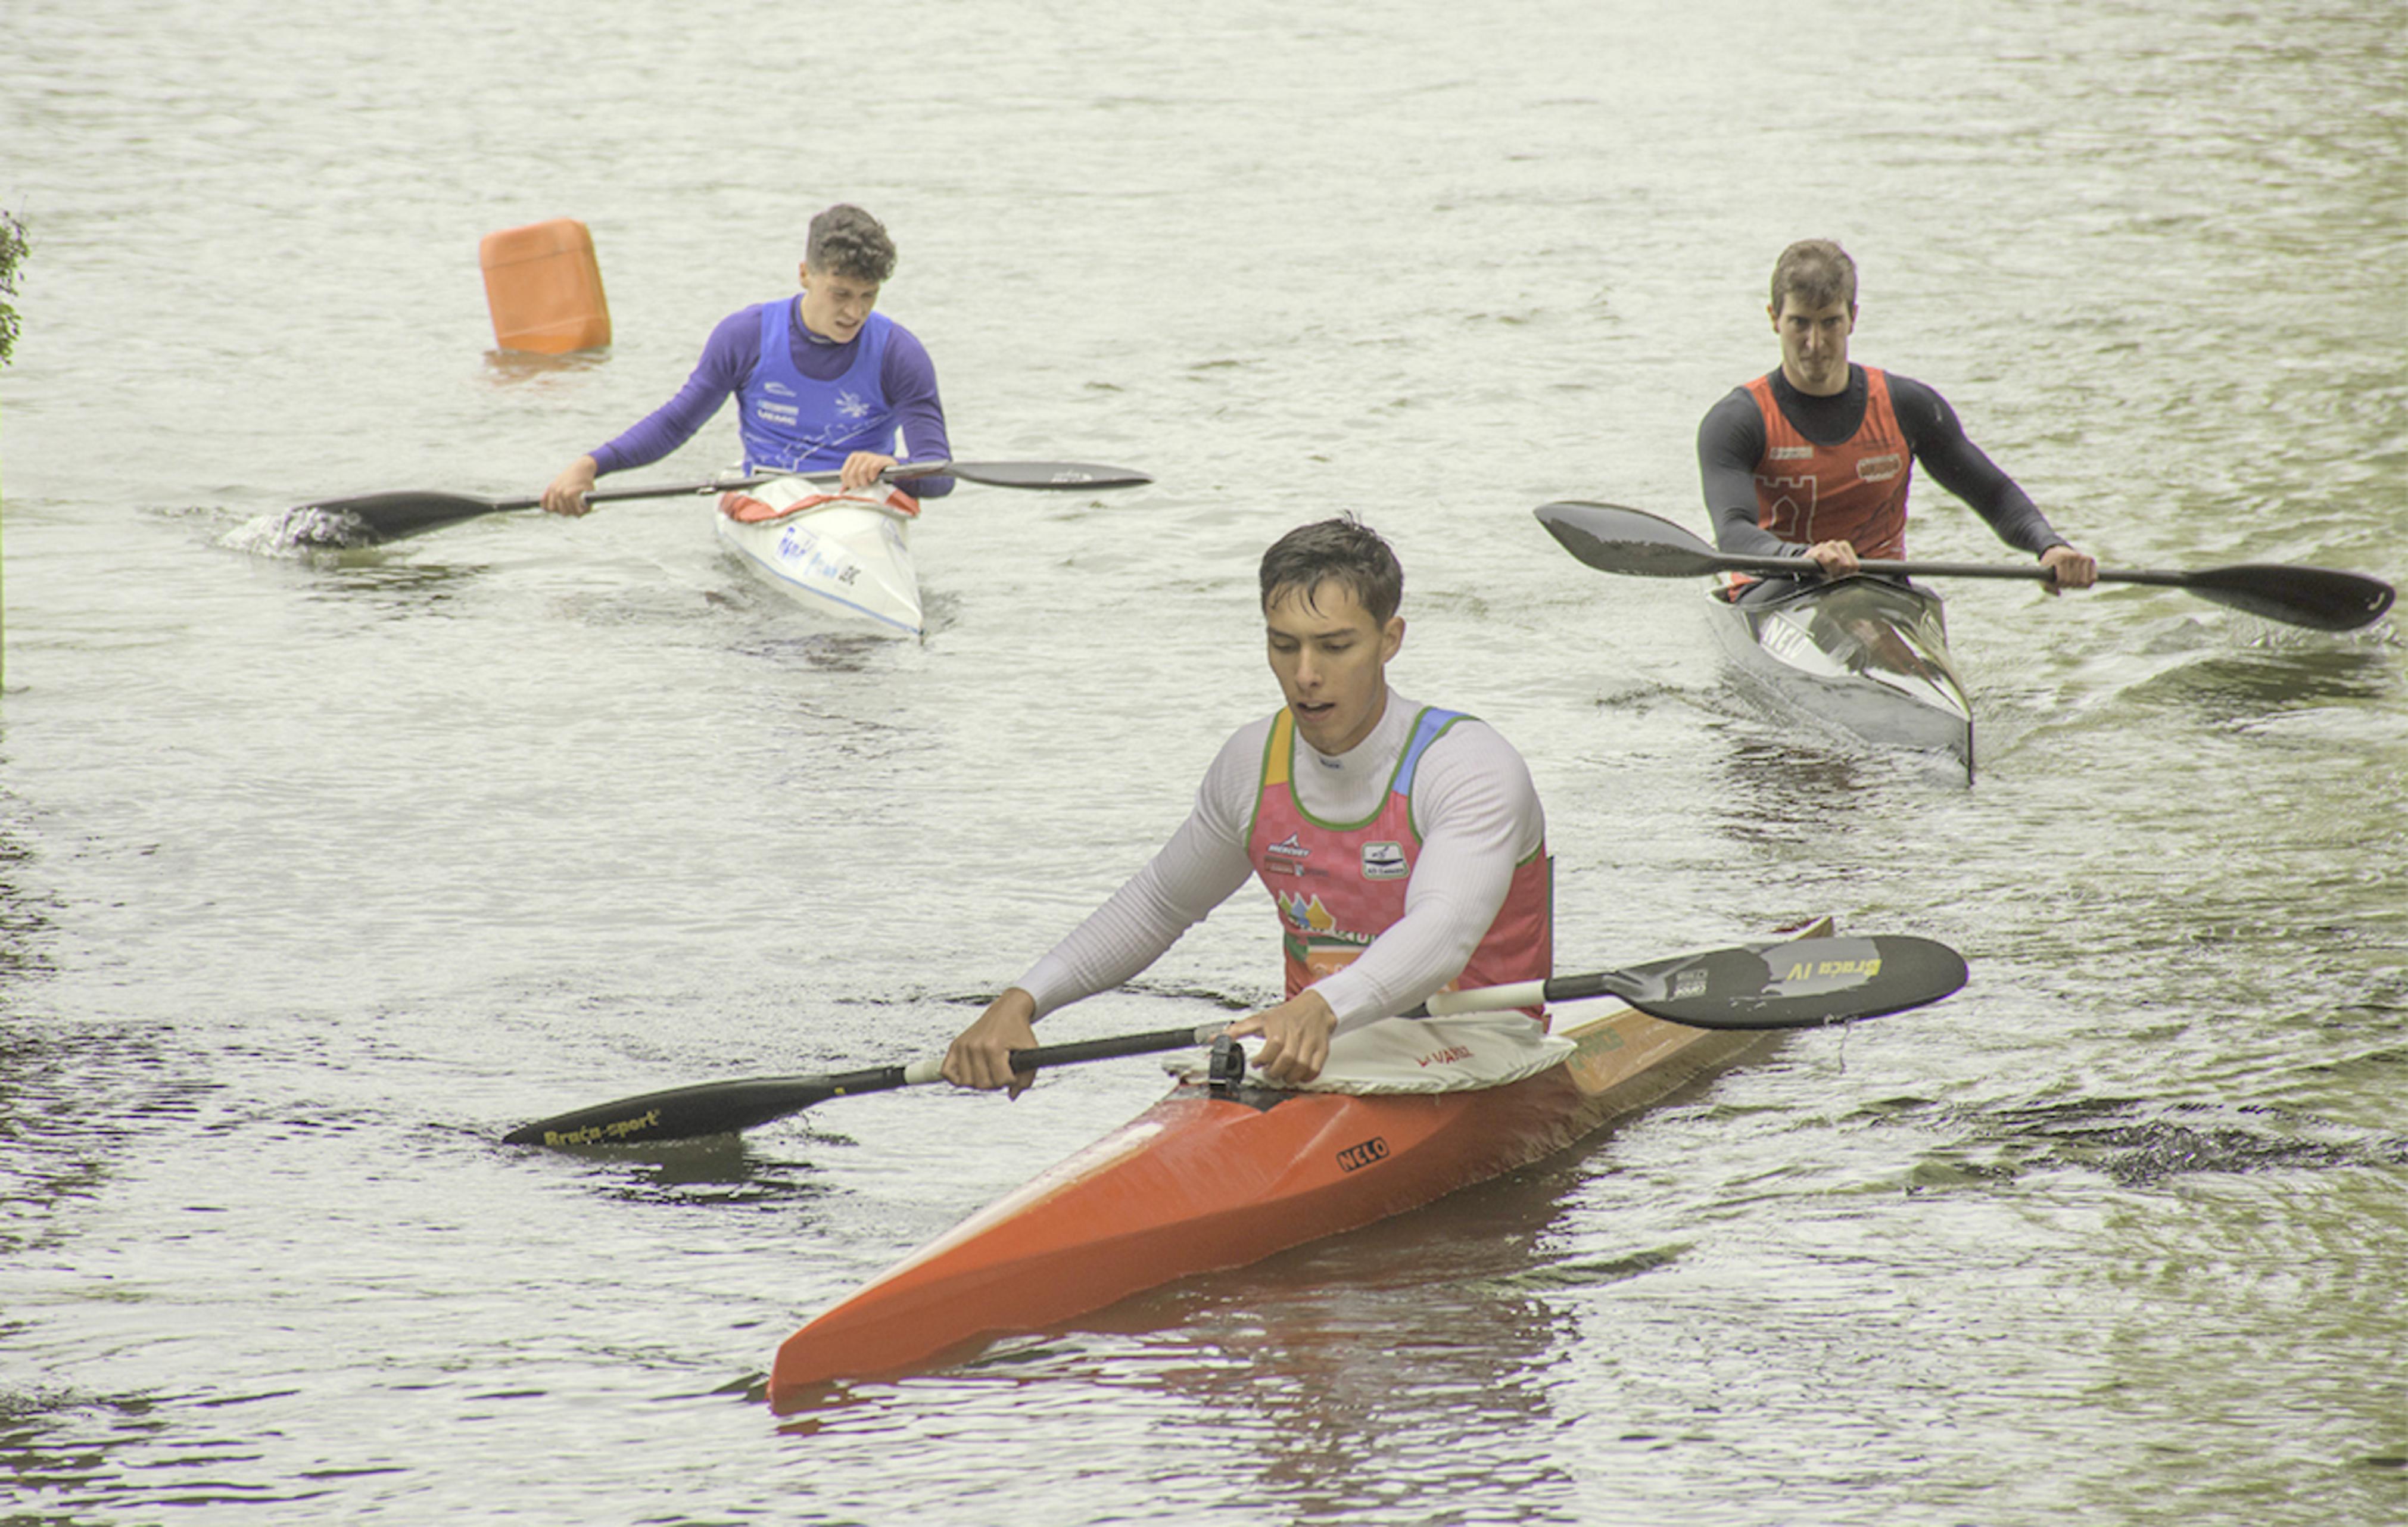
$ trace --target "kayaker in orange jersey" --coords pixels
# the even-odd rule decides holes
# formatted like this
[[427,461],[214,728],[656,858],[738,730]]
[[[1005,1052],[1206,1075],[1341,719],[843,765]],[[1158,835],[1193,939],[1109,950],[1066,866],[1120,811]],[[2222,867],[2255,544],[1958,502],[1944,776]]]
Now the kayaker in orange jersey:
[[1849,343],[1856,320],[1856,274],[1852,259],[1834,241],[1813,239],[1789,245],[1775,264],[1768,309],[1781,347],[1781,367],[1728,393],[1705,415],[1697,440],[1702,487],[1720,550],[1734,555],[1810,556],[1829,578],[1855,574],[1860,558],[1903,559],[1909,487],[1914,464],[1919,461],[1941,485],[1971,506],[2007,543],[2035,554],[2054,574],[2051,592],[2094,584],[2098,564],[2058,535],[2025,492],[1970,441],[1948,402],[1922,382],[1849,362]]
[[[598,476],[656,462],[687,442],[732,395],[737,398],[745,471],[838,471],[844,491],[864,488],[896,462],[896,436],[917,460],[944,460],[951,454],[933,363],[918,337],[874,308],[897,256],[883,224],[859,207],[839,204],[814,216],[809,227],[798,297],[778,298],[739,310],[716,325],[689,379],[666,405],[607,444],[569,464],[543,491],[542,507],[552,514],[582,515]],[[950,493],[954,478],[930,476],[910,479],[911,495],[930,499]]]
[[1385,669],[1403,643],[1402,571],[1383,538],[1348,517],[1302,526],[1266,552],[1258,576],[1270,666],[1286,703],[1280,711],[1240,729],[1211,764],[1188,818],[1150,863],[953,1040],[942,1074],[963,1087],[1023,1090],[1030,1079],[1009,1069],[1008,1051],[1034,1046],[1033,1021],[1059,1006],[1132,979],[1253,876],[1271,892],[1285,953],[1286,1000],[1232,1024],[1233,1036],[1260,1038],[1255,1060],[1268,1080],[1295,1084],[1318,1077],[1335,1034],[1412,1010],[1438,990],[1542,979],[1552,974],[1551,867],[1541,805],[1524,760],[1497,732],[1471,718],[1426,707],[1389,690]]

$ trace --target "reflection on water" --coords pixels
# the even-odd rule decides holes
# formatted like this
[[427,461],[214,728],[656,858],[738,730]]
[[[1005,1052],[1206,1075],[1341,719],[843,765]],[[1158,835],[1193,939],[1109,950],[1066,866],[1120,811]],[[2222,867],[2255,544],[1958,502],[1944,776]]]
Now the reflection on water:
[[[36,999],[43,983],[55,973],[50,948],[54,907],[38,885],[36,855],[14,831],[0,829],[0,1262],[60,1244],[72,1234],[62,1212],[70,1202],[93,1200],[104,1192],[118,1155],[120,1131],[94,1127],[130,1072],[146,1068],[152,1061],[141,1044],[112,1029],[65,1027],[40,1011]],[[22,800],[0,794],[0,804],[12,817],[24,809]]]
[[[809,630],[810,621],[790,621],[781,618],[800,613],[773,591],[746,590],[738,596],[715,595],[716,602],[770,617],[758,627],[730,643],[733,650],[825,673],[860,674],[874,672],[890,660],[899,638],[870,630]],[[732,576],[744,576],[732,559],[726,564]],[[767,599],[777,601],[765,610],[762,606]]]
[[1884,812],[1898,807],[1901,792],[1909,803],[1924,790],[1963,790],[1966,765],[1951,753],[1887,749],[1838,735],[1799,734],[1793,726],[1770,720],[1777,735],[1766,736],[1742,721],[1715,730],[1712,778],[1716,785],[1707,797],[1720,833],[1753,851],[1792,855],[1808,850],[1829,853],[1837,837],[1850,837],[1858,827],[1878,835]]
[[2367,706],[2400,699],[2408,690],[2400,651],[2387,643],[2279,640],[2243,649],[2213,649],[2130,688],[2125,697],[2139,706],[2189,712],[2210,725],[2244,727],[2278,717],[2329,706]]
[[1772,826],[1793,831],[1800,816],[1830,809],[1833,803],[1857,799],[1866,778],[1895,766],[1876,757],[1870,745],[1835,739],[1749,736],[1735,727],[1727,730],[1730,744],[1715,757],[1716,773],[1723,784],[1722,797],[1739,806],[1726,827],[1739,836]]
[[1547,1291],[1597,1288],[1631,1279],[1675,1263],[1687,1249],[1686,1245],[1650,1249],[1602,1259],[1570,1259],[1545,1263],[1525,1272],[1507,1274],[1495,1280],[1501,1286],[1517,1291]]
[[15,1002],[0,1023],[0,1139],[9,1143],[0,1157],[0,1253],[14,1256],[64,1243],[74,1234],[75,1221],[65,1211],[71,1205],[94,1203],[105,1194],[128,1142],[128,1132],[108,1120],[111,1106],[123,1106],[129,1073],[143,1070],[148,1059],[139,1044],[111,1034],[57,1030],[26,1016]]
[[34,1500],[48,1498],[96,1503],[112,1493],[97,1488],[115,1472],[108,1451],[157,1443],[170,1433],[174,1423],[149,1400],[141,1397],[108,1397],[39,1388],[30,1391],[0,1391],[0,1469],[5,1469],[16,1490]]
[[[740,1135],[720,1135],[693,1140],[645,1146],[547,1148],[542,1154],[584,1163],[592,1189],[620,1203],[663,1206],[787,1204],[801,1205],[831,1191],[810,1162],[760,1156],[749,1149]],[[796,1221],[797,1234],[805,1233],[809,1217]]]
[[1631,1253],[1615,1268],[1550,1257],[1543,1242],[1561,1222],[1567,1192],[1587,1175],[1581,1157],[1612,1147],[1605,1134],[1546,1163],[1355,1232],[1297,1249],[1249,1267],[1192,1277],[1080,1318],[1067,1332],[1006,1341],[960,1369],[924,1377],[831,1388],[781,1425],[789,1437],[879,1436],[924,1399],[943,1395],[969,1416],[1044,1405],[1064,1392],[1090,1410],[1137,1404],[1176,1419],[1185,1458],[1209,1455],[1220,1463],[1184,1487],[1197,1495],[1305,1520],[1428,1520],[1427,1504],[1507,1491],[1519,1522],[1575,1521],[1576,1474],[1551,1441],[1563,1421],[1550,1410],[1569,1323],[1544,1300],[1548,1292],[1642,1276],[1679,1255],[1660,1249]]
[[[52,906],[50,898],[30,873],[36,862],[35,850],[13,830],[0,829],[0,1013],[15,1006],[22,986],[54,973],[48,946]],[[23,803],[14,795],[0,794],[0,808],[13,816],[23,809]]]
[[[1765,792],[1728,796],[1730,800],[1792,804],[1826,810],[1853,799],[1870,782],[1905,778],[1962,790],[1970,783],[1971,764],[1944,749],[1921,749],[1879,744],[1856,735],[1737,664],[1721,667],[1727,692],[1740,715],[1722,732],[1735,740],[1715,761],[1721,772],[1742,789]],[[1977,756],[1983,733],[1979,695],[1969,735]]]
[[318,582],[312,596],[356,603],[389,617],[438,613],[444,605],[461,594],[488,571],[476,564],[394,560],[372,553],[362,557],[309,557]]
[[2003,1179],[2032,1172],[2071,1169],[2098,1173],[2124,1187],[2152,1186],[2184,1175],[2361,1169],[2380,1171],[2408,1165],[2408,1137],[2348,1127],[2272,1106],[2164,1103],[2151,1100],[2101,1098],[1977,1110],[1892,1106],[1870,1117],[1927,1127],[1936,1123],[1965,1136],[1963,1143],[1929,1151],[1917,1170],[1917,1187],[1943,1186],[1956,1179]]
[[608,348],[552,354],[516,350],[488,350],[483,354],[486,379],[497,387],[509,387],[597,371],[610,364],[611,350]]

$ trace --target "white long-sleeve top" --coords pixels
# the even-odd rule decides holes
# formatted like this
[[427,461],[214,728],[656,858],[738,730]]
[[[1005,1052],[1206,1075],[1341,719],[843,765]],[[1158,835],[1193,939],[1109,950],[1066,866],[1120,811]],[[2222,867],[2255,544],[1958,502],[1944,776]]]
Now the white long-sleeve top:
[[[1543,847],[1544,816],[1526,763],[1512,746],[1487,725],[1466,718],[1426,749],[1414,776],[1411,806],[1423,844],[1407,888],[1405,914],[1345,968],[1314,983],[1344,1031],[1411,1009],[1459,975],[1503,906],[1515,867]],[[1155,857],[1016,983],[1035,998],[1037,1015],[1122,984],[1144,969],[1254,874],[1247,846],[1271,716],[1244,726],[1223,747],[1205,775],[1191,813]],[[1350,752],[1331,758],[1297,740],[1294,787],[1302,805],[1318,821],[1352,823],[1377,812],[1423,706],[1392,692],[1373,731]]]

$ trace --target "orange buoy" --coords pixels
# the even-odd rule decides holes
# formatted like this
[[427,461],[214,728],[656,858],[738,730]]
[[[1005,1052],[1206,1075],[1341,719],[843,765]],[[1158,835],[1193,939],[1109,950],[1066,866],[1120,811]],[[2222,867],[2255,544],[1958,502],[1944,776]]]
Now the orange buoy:
[[583,223],[565,217],[488,235],[480,242],[480,259],[496,340],[503,350],[554,354],[609,346],[612,334],[591,235]]

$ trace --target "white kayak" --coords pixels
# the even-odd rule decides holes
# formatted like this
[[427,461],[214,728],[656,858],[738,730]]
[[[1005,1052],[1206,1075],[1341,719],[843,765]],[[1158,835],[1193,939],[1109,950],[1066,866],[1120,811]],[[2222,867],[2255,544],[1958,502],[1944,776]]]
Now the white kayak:
[[917,502],[898,489],[875,487],[853,492],[828,492],[823,486],[795,476],[722,493],[714,518],[719,536],[771,581],[806,606],[914,636],[923,633],[922,601],[906,530],[920,511]]

